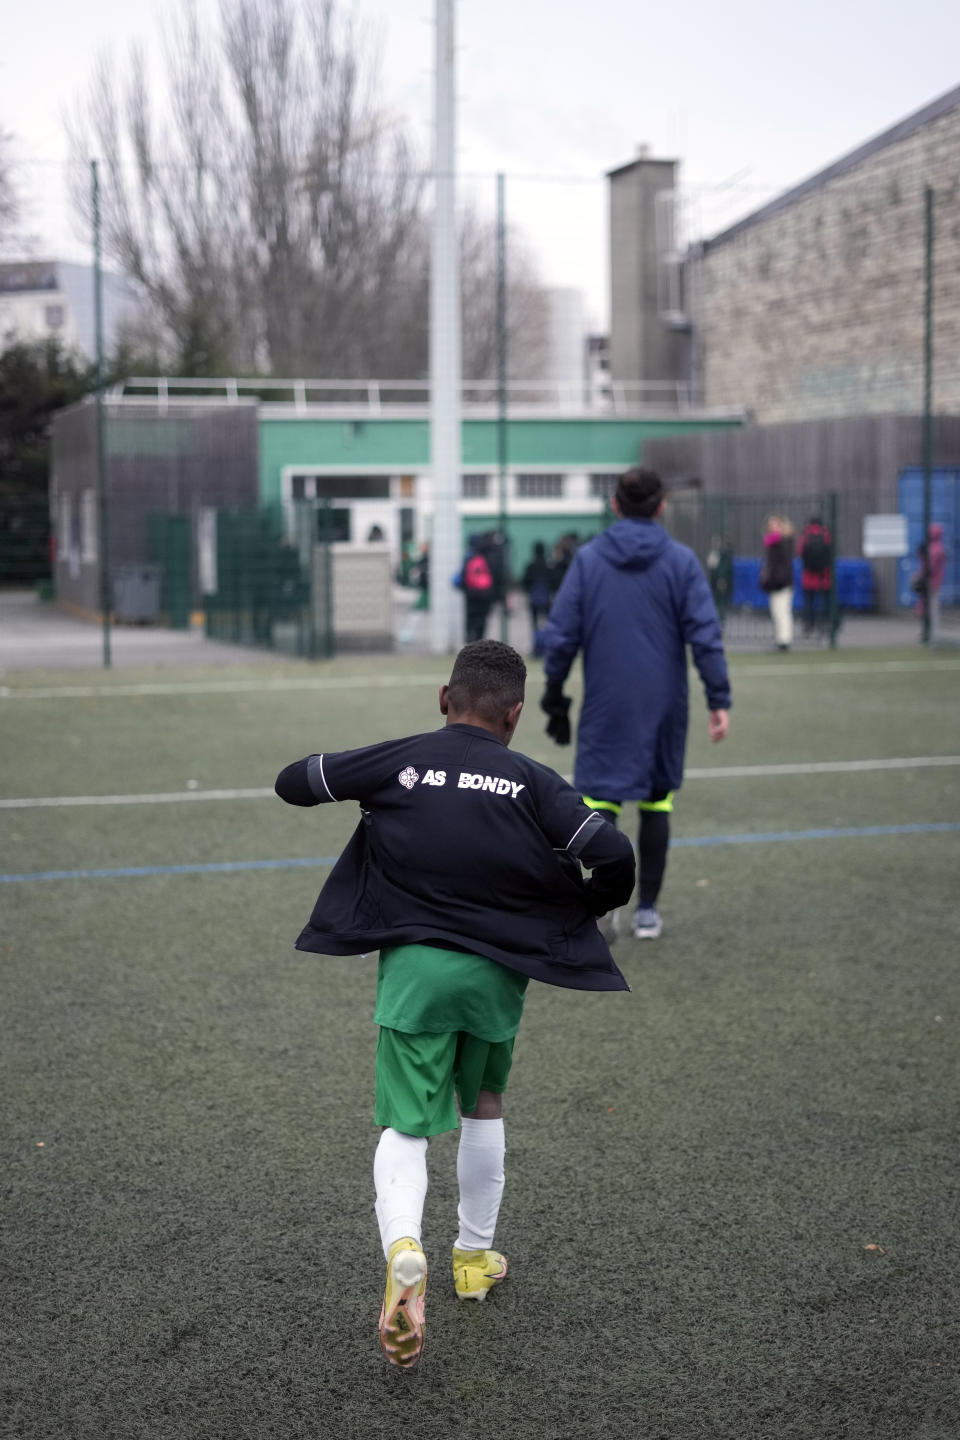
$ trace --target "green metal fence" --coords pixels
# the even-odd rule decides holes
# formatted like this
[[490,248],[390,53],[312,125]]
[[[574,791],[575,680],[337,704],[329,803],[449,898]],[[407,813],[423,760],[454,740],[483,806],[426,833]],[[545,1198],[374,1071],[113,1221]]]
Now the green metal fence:
[[17,586],[49,585],[51,570],[49,502],[46,494],[29,491],[0,491],[0,585]]
[[266,648],[306,657],[333,653],[330,627],[324,623],[323,565],[316,560],[317,542],[312,539],[313,507],[296,506],[292,518],[279,507],[216,510],[209,524],[211,533],[199,544],[213,547],[211,556],[203,556],[200,563],[204,585],[201,596],[207,636],[215,639]]
[[159,615],[170,628],[185,629],[189,627],[193,608],[192,559],[192,528],[190,515],[153,512],[147,516],[147,548],[150,565],[157,567],[159,575]]

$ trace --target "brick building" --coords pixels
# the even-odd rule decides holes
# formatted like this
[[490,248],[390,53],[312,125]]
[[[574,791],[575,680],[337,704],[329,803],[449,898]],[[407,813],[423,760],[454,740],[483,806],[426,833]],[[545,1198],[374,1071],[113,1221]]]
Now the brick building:
[[924,189],[935,189],[934,408],[941,413],[960,413],[960,89],[956,88],[700,246],[687,257],[685,299],[693,327],[692,367],[702,402],[710,406],[739,405],[761,423],[884,413],[917,413],[922,403],[924,312]]

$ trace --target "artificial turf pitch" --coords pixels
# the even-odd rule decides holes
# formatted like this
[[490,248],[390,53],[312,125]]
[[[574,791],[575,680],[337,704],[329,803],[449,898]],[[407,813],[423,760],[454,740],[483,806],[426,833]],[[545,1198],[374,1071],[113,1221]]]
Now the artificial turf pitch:
[[[81,1440],[264,1437],[645,1437],[649,1440],[955,1440],[960,1427],[960,1187],[957,1170],[960,990],[960,831],[675,848],[663,897],[666,932],[656,944],[618,943],[631,995],[585,995],[531,985],[507,1105],[507,1185],[497,1242],[510,1257],[510,1279],[482,1306],[457,1305],[448,1272],[455,1221],[455,1136],[432,1141],[424,1241],[431,1264],[425,1358],[413,1377],[390,1372],[375,1345],[383,1266],[371,1201],[374,959],[318,959],[291,950],[324,871],[303,868],[0,884],[3,989],[0,1435]],[[343,661],[329,666],[4,677],[9,690],[255,682],[251,691],[0,697],[0,791],[9,798],[269,786],[281,765],[312,750],[344,748],[434,726],[437,662]],[[915,652],[735,660],[733,732],[724,746],[710,748],[695,688],[689,767],[960,754],[959,663]],[[334,856],[356,823],[353,805],[299,812],[271,799],[0,810],[0,873]],[[676,806],[676,838],[960,822],[960,767],[689,780]],[[573,756],[549,745],[534,703],[521,722],[517,746],[565,771]],[[259,689],[265,681],[333,677],[330,689]]]

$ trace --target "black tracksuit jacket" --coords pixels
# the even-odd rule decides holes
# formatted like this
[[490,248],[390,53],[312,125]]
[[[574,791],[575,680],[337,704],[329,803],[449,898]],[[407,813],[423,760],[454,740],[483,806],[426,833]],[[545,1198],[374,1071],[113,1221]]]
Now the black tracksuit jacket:
[[[310,920],[296,941],[297,949],[327,954],[362,954],[391,944],[431,942],[478,953],[539,981],[575,989],[603,991],[629,989],[596,925],[594,917],[630,900],[635,878],[635,861],[629,839],[583,804],[577,792],[551,769],[511,750],[487,729],[450,723],[437,731],[337,754],[315,754],[286,767],[276,780],[276,794],[289,803],[303,806],[351,800],[360,803],[361,821],[319,895]],[[594,873],[585,881],[581,864]]]

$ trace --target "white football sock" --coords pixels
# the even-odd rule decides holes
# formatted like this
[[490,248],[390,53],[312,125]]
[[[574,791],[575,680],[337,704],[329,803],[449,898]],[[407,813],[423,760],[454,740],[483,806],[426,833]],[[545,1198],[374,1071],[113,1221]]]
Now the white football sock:
[[399,1238],[410,1237],[420,1243],[423,1208],[428,1184],[426,1161],[428,1142],[426,1138],[411,1136],[386,1128],[382,1133],[374,1159],[375,1207],[385,1258],[389,1255],[390,1248]]
[[458,1210],[459,1230],[456,1248],[468,1250],[485,1249],[492,1245],[505,1182],[504,1171],[505,1139],[503,1120],[462,1118],[457,1164],[460,1199]]

